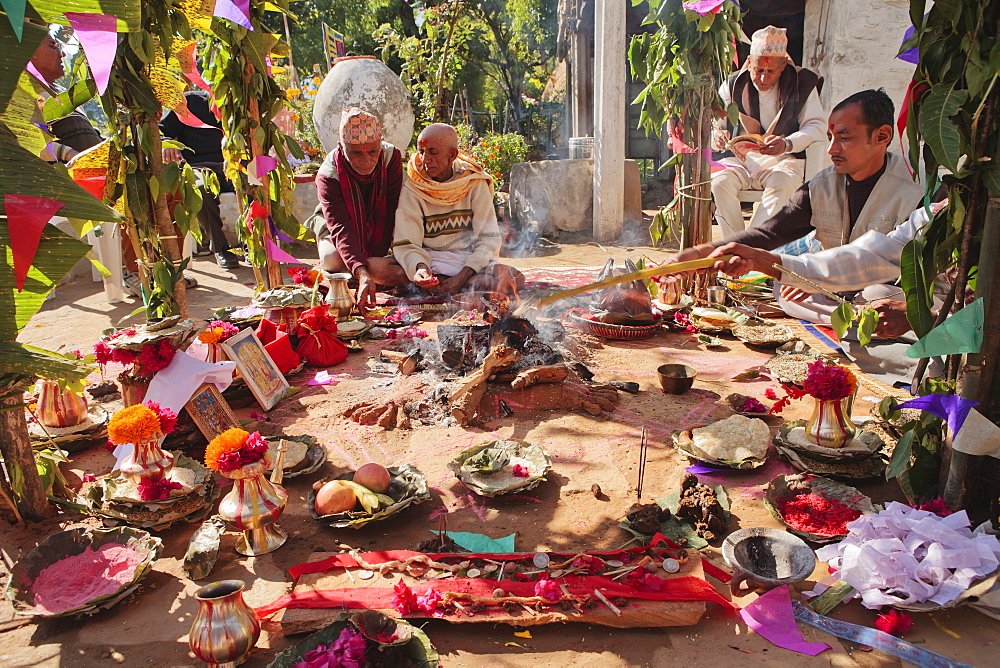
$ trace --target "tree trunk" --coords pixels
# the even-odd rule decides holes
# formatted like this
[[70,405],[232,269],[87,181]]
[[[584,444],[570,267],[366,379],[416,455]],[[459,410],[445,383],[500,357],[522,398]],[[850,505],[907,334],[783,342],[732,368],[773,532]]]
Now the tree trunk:
[[16,502],[20,513],[26,519],[32,521],[41,521],[51,514],[52,510],[48,503],[36,466],[23,409],[23,395],[17,394],[0,399],[0,452],[3,456],[8,478],[14,479],[11,470],[15,466],[20,470],[24,483]]

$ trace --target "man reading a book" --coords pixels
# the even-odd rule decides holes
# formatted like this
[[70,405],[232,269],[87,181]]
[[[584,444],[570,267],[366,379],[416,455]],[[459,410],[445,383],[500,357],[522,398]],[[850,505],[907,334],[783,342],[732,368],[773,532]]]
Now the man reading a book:
[[743,70],[729,77],[718,91],[725,103],[735,102],[739,110],[738,136],[730,143],[730,132],[718,126],[713,134],[713,149],[732,150],[735,156],[721,160],[727,167],[712,176],[712,192],[716,207],[715,216],[725,237],[744,231],[744,221],[738,194],[741,190],[763,190],[762,199],[751,221],[751,228],[773,216],[789,199],[804,180],[805,149],[825,136],[826,116],[819,97],[822,79],[809,70],[792,65],[787,52],[786,29],[769,26],[755,32],[752,37],[750,53]]
[[[883,89],[855,93],[839,103],[831,112],[827,132],[829,144],[827,150],[833,165],[821,171],[794,192],[788,203],[773,216],[755,227],[727,236],[724,240],[684,249],[667,261],[682,261],[706,257],[718,247],[734,242],[753,248],[771,251],[815,231],[816,238],[826,250],[853,242],[869,232],[888,234],[909,217],[922,201],[924,188],[910,177],[903,157],[888,151],[894,132],[894,105]],[[828,323],[836,302],[821,295],[811,295],[803,301],[804,292],[790,285],[776,286],[780,298],[778,304],[789,315],[819,323]]]

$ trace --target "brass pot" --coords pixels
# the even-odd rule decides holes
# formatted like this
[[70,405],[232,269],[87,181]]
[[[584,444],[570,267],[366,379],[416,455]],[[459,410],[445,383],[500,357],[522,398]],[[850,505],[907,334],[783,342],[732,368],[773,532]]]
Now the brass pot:
[[841,448],[847,445],[855,438],[856,428],[851,419],[851,409],[853,402],[853,394],[838,400],[827,400],[815,399],[813,412],[805,426],[805,434],[810,442],[822,447],[831,448]]
[[127,478],[137,485],[143,482],[155,482],[161,480],[169,474],[174,464],[174,455],[161,449],[160,444],[164,436],[161,432],[152,437],[134,445],[132,452],[123,459],[119,467],[120,472]]
[[59,428],[73,427],[83,422],[88,417],[88,403],[86,398],[68,389],[60,389],[57,381],[51,380],[41,380],[40,385],[37,406],[37,414],[39,422],[46,427]]
[[275,550],[287,540],[287,534],[275,524],[287,502],[287,492],[279,485],[273,484],[264,476],[272,461],[267,453],[261,460],[232,471],[220,471],[220,474],[234,481],[233,488],[221,501],[219,507],[219,516],[231,526],[243,533],[235,546],[238,553],[249,556],[258,556]]
[[330,287],[325,300],[332,315],[339,320],[346,319],[352,313],[355,303],[348,286],[348,281],[352,276],[348,273],[326,273],[326,277],[329,283]]
[[244,582],[239,580],[225,580],[206,585],[198,589],[194,595],[200,606],[189,631],[189,646],[196,657],[211,666],[227,667],[236,665],[246,659],[258,640],[261,630],[259,618],[243,599]]

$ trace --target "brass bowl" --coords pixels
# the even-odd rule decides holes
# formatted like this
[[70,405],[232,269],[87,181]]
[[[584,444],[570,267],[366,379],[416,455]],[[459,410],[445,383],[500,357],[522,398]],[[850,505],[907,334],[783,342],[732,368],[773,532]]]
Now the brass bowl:
[[665,364],[658,367],[657,371],[661,388],[667,392],[673,394],[682,394],[690,390],[697,375],[697,371],[692,367],[681,364]]

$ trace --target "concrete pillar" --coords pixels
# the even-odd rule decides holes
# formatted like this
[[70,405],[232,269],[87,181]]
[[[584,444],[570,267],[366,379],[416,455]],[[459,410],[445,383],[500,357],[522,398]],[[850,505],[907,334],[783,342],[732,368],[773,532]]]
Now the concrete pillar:
[[624,218],[624,199],[623,176],[625,148],[625,102],[626,32],[625,28],[626,0],[598,0],[595,9],[595,85],[594,138],[594,236],[599,241],[612,241],[622,232]]

